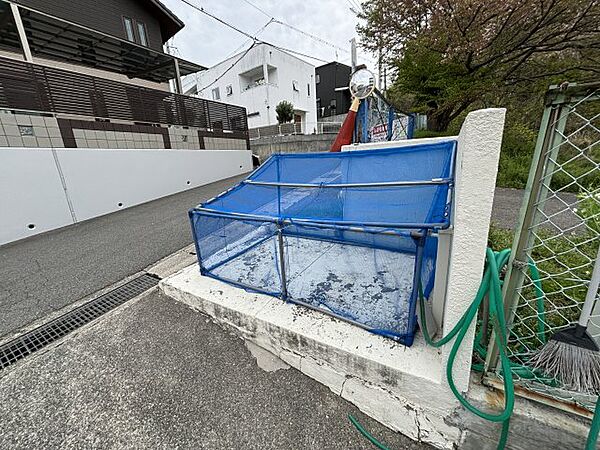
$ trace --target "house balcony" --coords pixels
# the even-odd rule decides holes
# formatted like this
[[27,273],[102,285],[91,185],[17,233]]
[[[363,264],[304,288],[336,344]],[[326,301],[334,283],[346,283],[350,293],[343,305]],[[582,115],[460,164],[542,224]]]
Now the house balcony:
[[136,148],[196,148],[233,149],[248,148],[248,130],[246,108],[111,80],[41,65],[0,57],[0,136],[0,146],[45,147]]
[[23,26],[21,35],[10,3],[4,0],[0,0],[0,49],[11,52],[22,53],[30,52],[32,57],[74,64],[124,75],[130,78],[136,78],[160,83],[206,69],[205,67],[126,40],[115,37],[21,5],[13,5],[18,11],[18,16]]

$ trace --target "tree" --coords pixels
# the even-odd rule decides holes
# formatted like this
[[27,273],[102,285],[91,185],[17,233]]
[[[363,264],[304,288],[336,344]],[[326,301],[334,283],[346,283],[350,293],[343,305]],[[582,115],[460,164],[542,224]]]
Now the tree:
[[293,120],[294,108],[293,104],[289,101],[283,100],[276,106],[276,110],[277,118],[279,124],[290,122]]
[[390,89],[390,96],[412,96],[414,109],[427,113],[429,129],[443,132],[451,121],[476,102],[492,94],[497,98],[502,98],[502,91],[524,83],[536,83],[541,80],[582,81],[600,72],[600,2],[596,0],[504,0],[500,1],[480,0],[370,0],[363,4],[361,16],[365,24],[358,27],[364,47],[372,51],[381,51],[385,61],[395,70],[395,79]]

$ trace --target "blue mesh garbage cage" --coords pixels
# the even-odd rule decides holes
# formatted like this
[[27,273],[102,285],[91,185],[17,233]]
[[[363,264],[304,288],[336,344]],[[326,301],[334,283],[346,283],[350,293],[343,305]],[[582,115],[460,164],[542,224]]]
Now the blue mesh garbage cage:
[[427,298],[433,289],[437,251],[437,231],[449,227],[456,142],[446,141],[432,144],[336,153],[275,154],[238,185],[189,211],[201,273],[250,291],[263,293],[321,311],[408,345],[412,344],[416,327],[416,307],[419,285]]

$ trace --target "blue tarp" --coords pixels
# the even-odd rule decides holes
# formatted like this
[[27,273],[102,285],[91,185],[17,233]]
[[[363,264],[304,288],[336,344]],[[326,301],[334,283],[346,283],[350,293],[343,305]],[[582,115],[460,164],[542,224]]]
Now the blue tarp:
[[190,217],[202,273],[250,290],[262,292],[324,311],[359,324],[372,331],[393,337],[410,346],[415,330],[416,285],[420,282],[428,296],[433,285],[437,244],[435,231],[449,226],[456,142],[446,141],[434,144],[334,153],[284,154],[274,155],[240,184],[190,211]]

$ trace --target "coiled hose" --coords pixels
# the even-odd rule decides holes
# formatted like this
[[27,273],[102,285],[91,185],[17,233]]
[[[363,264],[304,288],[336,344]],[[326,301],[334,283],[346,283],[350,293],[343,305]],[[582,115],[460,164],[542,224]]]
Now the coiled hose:
[[[501,287],[501,271],[507,263],[511,252],[509,248],[496,252],[489,248],[486,251],[486,270],[475,298],[453,329],[438,341],[433,341],[427,329],[425,310],[425,301],[421,286],[418,293],[422,332],[427,343],[436,348],[446,344],[456,337],[451,350],[446,368],[446,377],[451,390],[462,405],[476,415],[488,421],[502,423],[502,430],[497,449],[504,449],[508,435],[510,419],[513,411],[515,398],[514,392],[513,373],[523,378],[542,378],[528,367],[511,363],[507,354],[507,333]],[[455,358],[467,332],[477,316],[477,312],[487,296],[488,302],[488,314],[493,326],[493,332],[498,343],[505,396],[504,408],[500,413],[494,414],[481,410],[470,403],[457,389],[453,377],[453,369]],[[545,325],[544,294],[541,286],[540,275],[535,265],[530,261],[529,268],[536,296],[538,327],[538,338],[545,343]],[[586,450],[594,448],[600,427],[600,417],[594,416]],[[388,449],[367,432],[353,417],[349,416],[350,420],[359,431],[379,448],[383,450]],[[484,337],[481,332],[476,336],[475,349],[483,359],[486,355],[486,348],[480,343]],[[483,370],[483,365],[473,365],[474,370]],[[554,384],[554,380],[542,379],[543,383]]]

